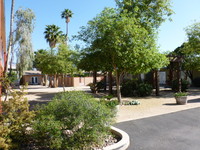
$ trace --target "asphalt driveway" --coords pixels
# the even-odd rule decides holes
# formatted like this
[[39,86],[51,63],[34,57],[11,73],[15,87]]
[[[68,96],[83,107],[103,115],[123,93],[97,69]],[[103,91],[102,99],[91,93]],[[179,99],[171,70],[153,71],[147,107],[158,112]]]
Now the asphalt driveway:
[[115,125],[117,127],[123,130],[129,134],[130,138],[130,145],[128,149],[129,150],[200,150],[200,107],[198,108],[190,109],[173,113],[146,118],[119,123]]

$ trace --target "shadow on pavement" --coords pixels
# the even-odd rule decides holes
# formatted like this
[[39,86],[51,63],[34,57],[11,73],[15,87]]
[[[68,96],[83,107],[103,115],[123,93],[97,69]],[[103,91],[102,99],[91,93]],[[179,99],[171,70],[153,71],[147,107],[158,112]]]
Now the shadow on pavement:
[[200,103],[200,98],[195,98],[197,99],[192,99],[188,100],[188,103]]

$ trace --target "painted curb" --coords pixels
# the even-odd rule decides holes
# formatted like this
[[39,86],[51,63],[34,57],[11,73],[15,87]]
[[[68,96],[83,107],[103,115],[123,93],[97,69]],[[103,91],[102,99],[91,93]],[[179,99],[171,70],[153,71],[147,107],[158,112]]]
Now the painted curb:
[[103,150],[125,150],[129,147],[130,143],[130,139],[128,134],[125,132],[115,127],[111,126],[111,132],[116,135],[122,138],[121,139],[119,142],[118,142],[114,144],[103,148]]

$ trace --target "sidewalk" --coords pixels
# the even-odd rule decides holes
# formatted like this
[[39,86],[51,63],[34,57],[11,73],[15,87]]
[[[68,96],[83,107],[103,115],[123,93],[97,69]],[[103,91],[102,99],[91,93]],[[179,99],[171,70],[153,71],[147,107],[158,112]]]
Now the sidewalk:
[[[117,122],[121,122],[130,120],[134,120],[144,118],[160,115],[165,114],[176,112],[193,108],[197,108],[200,107],[200,91],[190,90],[187,92],[189,93],[188,100],[188,104],[186,105],[176,105],[176,102],[172,92],[163,96],[158,97],[154,96],[155,97],[139,98],[135,98],[140,101],[141,104],[139,105],[135,105],[129,106],[131,105],[125,106],[120,106],[119,112],[118,113]],[[125,98],[122,100],[131,100]]]

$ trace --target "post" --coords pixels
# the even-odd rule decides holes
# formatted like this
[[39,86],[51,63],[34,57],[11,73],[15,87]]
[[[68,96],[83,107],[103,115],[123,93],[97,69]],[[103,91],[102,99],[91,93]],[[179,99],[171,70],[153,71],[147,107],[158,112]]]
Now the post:
[[155,80],[156,84],[155,82],[156,88],[156,96],[159,96],[160,91],[159,88],[159,71],[157,70],[155,70]]
[[[182,89],[181,84],[181,63],[180,65],[181,61],[182,60],[178,61],[178,92],[181,92],[181,87]],[[180,57],[180,59],[181,59],[181,58]]]
[[108,78],[109,82],[109,94],[113,94],[112,85],[112,72],[111,70],[108,74],[109,80]]
[[107,73],[108,72],[104,73],[104,91],[108,90],[107,89]]

